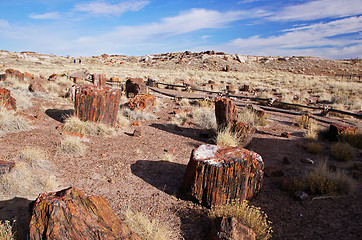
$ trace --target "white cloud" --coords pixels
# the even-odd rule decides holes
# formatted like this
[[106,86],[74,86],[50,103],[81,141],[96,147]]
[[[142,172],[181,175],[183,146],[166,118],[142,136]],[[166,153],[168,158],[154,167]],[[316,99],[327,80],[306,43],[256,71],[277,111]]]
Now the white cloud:
[[57,12],[50,12],[42,14],[37,14],[33,13],[29,15],[29,18],[40,20],[54,19],[58,19],[60,18],[60,14]]
[[327,18],[331,17],[336,18],[358,15],[362,14],[362,4],[361,0],[317,0],[313,1],[309,1],[302,4],[289,6],[285,7],[279,12],[274,13],[273,16],[269,17],[270,20],[280,21],[297,20],[313,20]]
[[95,16],[120,16],[124,13],[128,11],[138,11],[140,10],[150,3],[150,1],[146,0],[143,0],[139,1],[124,1],[117,4],[110,4],[104,1],[96,1],[88,3],[83,3],[77,4],[73,7],[75,11],[85,12]]
[[0,29],[4,28],[8,28],[10,26],[8,21],[1,19],[0,20]]

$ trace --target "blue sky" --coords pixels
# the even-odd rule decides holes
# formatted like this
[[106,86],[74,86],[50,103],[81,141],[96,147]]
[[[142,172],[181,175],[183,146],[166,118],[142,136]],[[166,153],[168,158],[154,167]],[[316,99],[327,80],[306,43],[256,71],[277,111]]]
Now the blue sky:
[[171,52],[212,50],[250,55],[275,56],[314,56],[336,59],[338,58],[362,58],[362,0],[292,0],[288,1],[270,0],[192,0],[84,0],[80,1],[66,0],[0,0],[0,49],[14,51],[29,51],[66,56],[84,56],[99,55],[104,53],[111,54],[140,55]]

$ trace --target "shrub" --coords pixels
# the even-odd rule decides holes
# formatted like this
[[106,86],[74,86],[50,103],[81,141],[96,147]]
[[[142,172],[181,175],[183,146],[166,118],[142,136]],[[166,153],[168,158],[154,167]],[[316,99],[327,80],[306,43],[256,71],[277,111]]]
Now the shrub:
[[353,159],[354,155],[354,149],[347,143],[342,142],[338,142],[331,145],[330,153],[336,160],[345,162],[350,160]]
[[197,107],[192,110],[192,115],[195,121],[195,122],[200,128],[208,130],[216,131],[217,127],[216,118],[214,108],[206,107]]
[[57,153],[59,154],[78,155],[82,155],[84,154],[86,150],[86,146],[82,143],[82,139],[80,137],[74,136],[66,136],[62,138],[58,147]]
[[306,129],[310,128],[310,127],[312,120],[310,116],[311,115],[305,114],[300,116],[299,116],[294,120],[293,124],[301,128]]
[[176,114],[170,119],[169,123],[173,125],[180,126],[184,125],[187,121],[189,118],[188,114],[185,112],[181,112],[177,114]]
[[360,132],[356,132],[358,133],[342,133],[338,135],[338,140],[341,142],[350,144],[350,145],[360,149],[362,148],[362,133]]
[[352,192],[355,186],[354,182],[347,174],[340,170],[334,172],[330,171],[327,165],[327,161],[323,161],[316,165],[316,166],[313,170],[307,173],[304,180],[306,184],[306,190],[313,194],[323,194],[321,195],[328,194],[347,194]]
[[0,239],[3,240],[14,240],[15,238],[14,233],[12,231],[12,227],[13,227],[10,223],[10,221],[6,220],[4,221],[0,221]]
[[231,131],[230,127],[228,127],[218,130],[217,134],[215,138],[215,142],[217,145],[224,146],[229,146],[234,147],[238,146],[238,145],[240,141],[239,137],[237,133]]
[[125,117],[131,120],[139,121],[143,121],[152,120],[156,119],[156,116],[154,114],[140,111],[133,111],[127,107],[121,107],[120,111],[119,112],[120,115]]
[[310,142],[309,144],[308,142],[306,149],[309,153],[316,154],[320,153],[322,151],[322,147],[320,143],[314,142]]
[[0,105],[0,136],[10,133],[24,131],[29,131],[31,128],[27,122],[22,118],[18,116],[17,116],[15,112],[10,110],[7,110],[4,106]]
[[309,122],[309,126],[307,128],[307,132],[305,134],[305,138],[310,141],[314,141],[317,140],[320,132],[320,130],[316,122],[317,121],[312,120]]
[[209,216],[212,218],[221,217],[234,217],[236,218],[248,227],[254,231],[256,235],[256,239],[261,240],[265,240],[271,238],[272,234],[271,222],[267,220],[267,215],[259,208],[249,205],[247,201],[243,201],[242,203],[235,203],[235,202],[217,206],[211,208]]
[[259,116],[256,112],[251,109],[245,108],[243,108],[238,114],[238,118],[240,122],[253,126],[265,126],[267,123],[267,121],[266,121],[268,117],[267,114],[262,115],[264,116]]
[[113,128],[101,123],[96,123],[87,121],[87,122],[82,121],[78,118],[76,116],[72,116],[65,120],[65,125],[64,123],[63,129],[71,132],[75,132],[84,135],[84,134],[95,135],[99,135],[104,136],[109,135],[113,135],[116,133],[115,132],[114,128]]
[[117,124],[122,127],[128,127],[130,124],[130,120],[126,117],[123,115],[119,113],[118,112],[117,119]]

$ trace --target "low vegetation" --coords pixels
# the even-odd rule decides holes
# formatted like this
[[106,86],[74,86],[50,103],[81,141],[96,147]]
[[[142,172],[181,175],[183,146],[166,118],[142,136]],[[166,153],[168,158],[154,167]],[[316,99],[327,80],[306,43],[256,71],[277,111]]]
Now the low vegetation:
[[152,113],[145,112],[139,111],[134,111],[130,109],[129,108],[124,106],[125,107],[121,107],[118,114],[127,118],[130,120],[137,121],[145,121],[152,120],[156,119],[156,116]]
[[23,131],[29,131],[31,128],[29,124],[22,118],[21,117],[16,115],[16,112],[11,110],[7,110],[3,105],[0,105],[0,136],[3,136],[7,134],[7,133],[11,133]]
[[309,129],[311,125],[313,120],[311,119],[310,115],[306,114],[299,116],[295,119],[293,123],[294,125],[303,129]]
[[306,149],[309,153],[316,154],[320,153],[323,149],[321,144],[317,142],[309,142],[306,147]]
[[84,155],[84,154],[86,151],[86,145],[83,143],[84,139],[79,138],[81,137],[73,136],[66,136],[62,138],[59,145],[58,146],[57,152],[58,154],[77,155]]
[[342,133],[338,135],[338,139],[340,142],[347,143],[354,147],[361,149],[362,149],[362,134],[361,130],[360,130],[355,133]]
[[271,222],[267,220],[267,215],[259,208],[249,205],[247,201],[243,201],[242,203],[237,203],[233,202],[225,205],[221,205],[217,206],[211,208],[209,216],[212,218],[221,217],[234,217],[236,218],[248,227],[254,231],[256,235],[256,239],[261,240],[265,240],[271,238],[272,234]]
[[351,148],[351,145],[345,142],[338,142],[331,145],[330,152],[333,158],[334,158],[339,161],[346,162],[352,160],[354,157],[354,150],[352,146]]
[[182,112],[178,113],[171,117],[171,119],[169,121],[170,124],[181,127],[182,126],[187,122],[190,118],[189,114],[185,112]]
[[215,112],[214,108],[210,107],[197,107],[192,110],[192,116],[196,125],[202,129],[214,131],[215,132],[217,128],[216,118],[215,116]]
[[218,145],[222,146],[226,146],[237,147],[240,141],[240,139],[237,133],[236,132],[232,132],[229,126],[228,127],[218,130],[215,139],[215,143]]
[[265,114],[261,116],[251,109],[245,108],[243,108],[238,114],[238,118],[240,122],[253,126],[263,126],[267,125],[267,118],[268,118],[267,114]]
[[99,135],[104,136],[109,135],[113,135],[116,133],[114,128],[113,128],[101,123],[89,122],[90,121],[85,122],[80,120],[77,116],[72,116],[66,119],[64,124],[63,129],[70,132],[74,132],[78,133],[82,135],[86,134],[91,135]]
[[10,221],[6,220],[4,221],[0,221],[0,239],[3,240],[15,240],[15,236],[12,230],[13,226],[11,225]]

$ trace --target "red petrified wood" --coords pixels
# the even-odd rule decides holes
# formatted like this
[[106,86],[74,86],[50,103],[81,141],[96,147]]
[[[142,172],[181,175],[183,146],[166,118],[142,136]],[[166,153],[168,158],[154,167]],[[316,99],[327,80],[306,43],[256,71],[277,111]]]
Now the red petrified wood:
[[231,201],[241,201],[252,198],[261,190],[261,183],[263,176],[263,172],[264,164],[260,155],[254,152],[242,148],[212,145],[205,144],[200,146],[193,151],[184,177],[183,188],[187,196],[199,203],[207,207],[218,205],[225,204]]
[[131,99],[130,100],[127,104],[128,107],[132,110],[149,111],[153,110],[153,109],[156,104],[156,100],[155,96],[151,95],[137,95],[137,96]]
[[21,81],[24,81],[24,74],[17,70],[11,69],[7,69],[5,70],[6,78],[10,78],[9,77],[15,78]]
[[128,98],[132,98],[139,94],[147,94],[147,87],[143,79],[141,78],[129,78],[126,82],[126,94]]
[[75,93],[75,115],[83,121],[88,121],[107,124],[113,127],[116,125],[116,122],[119,105],[121,94],[119,90],[108,87],[103,87],[99,88],[96,86],[86,85],[76,86]]
[[335,124],[331,124],[329,129],[328,136],[328,137],[330,141],[334,141],[338,140],[338,135],[341,134],[355,134],[356,132],[356,128],[352,126],[346,126]]
[[82,192],[75,188],[70,188],[57,192],[44,194],[40,194],[33,206],[31,220],[29,225],[30,231],[30,240],[59,239],[98,240],[114,239],[135,240],[140,240],[139,236],[131,232],[129,228],[115,215],[107,202],[104,198],[97,196],[92,196],[88,197]]
[[234,217],[216,217],[218,218],[212,219],[211,226],[210,240],[232,240],[236,239],[239,240],[256,240],[256,235],[254,231],[246,226],[236,218]]
[[104,74],[93,74],[93,84],[97,86],[106,86],[106,75]]
[[11,98],[10,92],[9,90],[4,88],[0,88],[0,105],[4,105],[8,110],[16,110],[16,98],[15,100],[12,96]]

